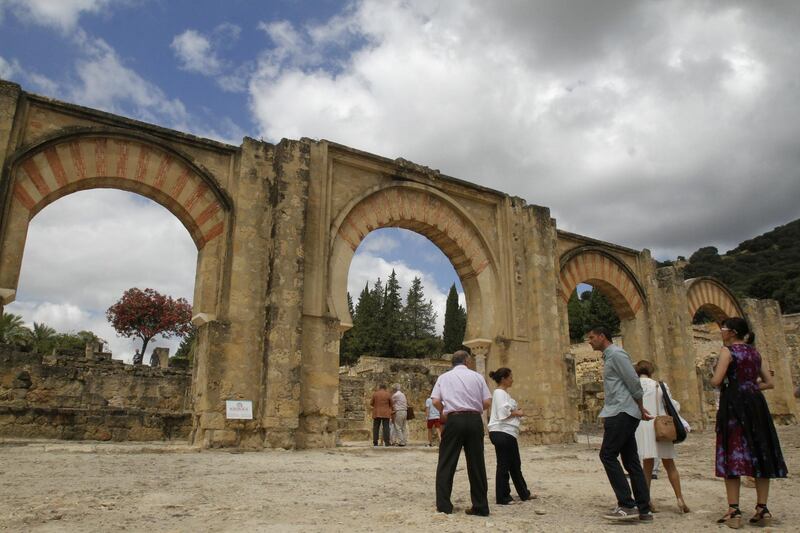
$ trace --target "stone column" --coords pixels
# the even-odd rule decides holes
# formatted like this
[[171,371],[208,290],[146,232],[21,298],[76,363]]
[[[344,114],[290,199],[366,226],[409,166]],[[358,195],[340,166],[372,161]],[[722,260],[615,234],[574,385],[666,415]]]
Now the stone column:
[[[652,361],[657,365],[657,377],[667,382],[673,394],[681,406],[681,415],[696,427],[702,428],[704,424],[695,361],[696,357],[691,324],[692,318],[689,314],[685,287],[682,272],[674,267],[665,267],[656,270],[653,282],[649,283],[647,289],[651,337]],[[642,354],[631,355],[646,359]]]
[[764,392],[775,422],[792,423],[797,420],[797,404],[794,398],[791,375],[790,351],[787,343],[778,302],[774,300],[766,300],[744,299],[741,303],[748,322],[755,335],[755,345],[764,360],[768,361],[770,368],[773,372],[775,388]]
[[[11,134],[15,120],[19,99],[22,92],[20,86],[0,79],[0,162],[5,162],[9,151],[13,151],[15,147],[10,144]],[[3,245],[5,232],[8,231],[6,220],[11,202],[11,196],[10,179],[4,179],[0,179],[0,254],[4,254]],[[14,301],[16,289],[16,285],[12,286],[9,282],[7,287],[0,286],[0,316],[3,311],[3,307]],[[18,279],[8,271],[4,276],[0,275],[0,279]],[[19,264],[19,261],[5,262],[0,257],[0,264]],[[7,178],[10,176],[2,176]]]
[[487,339],[478,338],[465,341],[462,343],[469,348],[475,360],[476,367],[476,371],[485,377],[486,377],[486,362],[488,354],[492,344],[492,340]]

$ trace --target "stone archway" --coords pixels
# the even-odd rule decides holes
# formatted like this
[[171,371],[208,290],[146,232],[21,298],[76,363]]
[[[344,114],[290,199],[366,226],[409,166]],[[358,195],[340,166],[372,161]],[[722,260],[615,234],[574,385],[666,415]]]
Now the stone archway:
[[14,300],[30,220],[47,205],[71,193],[96,188],[112,188],[138,193],[162,205],[178,218],[188,230],[198,250],[198,265],[193,306],[203,322],[216,314],[215,303],[220,275],[219,238],[226,230],[231,204],[214,180],[180,153],[146,136],[110,131],[77,131],[52,137],[20,150],[10,158],[7,168],[11,198],[5,217],[0,258],[0,287],[3,291],[4,304]]
[[646,312],[646,296],[642,286],[633,272],[624,262],[605,249],[590,244],[572,249],[561,256],[559,279],[563,313],[562,316],[568,321],[566,307],[567,302],[579,283],[586,283],[593,286],[609,299],[620,320],[620,327],[626,349],[631,353],[645,353],[649,342],[646,321],[638,319]]
[[687,292],[688,310],[691,321],[699,310],[703,310],[709,313],[715,321],[719,322],[727,318],[735,316],[744,317],[742,309],[732,292],[719,281],[711,277],[690,278],[684,282]]
[[633,319],[644,305],[645,301],[644,291],[635,276],[626,265],[607,252],[593,247],[582,247],[566,253],[561,259],[560,278],[561,297],[564,303],[568,302],[571,295],[579,283],[587,283],[599,289],[611,302],[621,320]]
[[483,235],[456,202],[433,188],[418,184],[406,183],[377,187],[349,203],[335,220],[331,230],[332,247],[330,265],[329,305],[334,315],[339,318],[343,331],[352,326],[346,298],[347,278],[351,261],[359,244],[368,233],[378,228],[395,227],[411,230],[425,236],[438,246],[451,262],[464,287],[468,312],[468,320],[465,340],[483,337],[493,338],[496,320],[492,295],[497,286],[496,275],[493,267],[496,263]]

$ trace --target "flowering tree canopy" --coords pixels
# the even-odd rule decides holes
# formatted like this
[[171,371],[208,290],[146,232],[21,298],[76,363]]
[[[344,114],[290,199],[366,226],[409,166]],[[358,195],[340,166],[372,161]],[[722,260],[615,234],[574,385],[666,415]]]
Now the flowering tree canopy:
[[133,363],[141,364],[148,342],[156,335],[168,338],[174,335],[181,337],[190,332],[191,328],[192,306],[183,298],[174,299],[149,288],[142,290],[135,288],[131,288],[124,293],[121,299],[109,308],[106,313],[106,317],[120,336],[131,338],[135,337],[141,339],[143,343],[140,355]]

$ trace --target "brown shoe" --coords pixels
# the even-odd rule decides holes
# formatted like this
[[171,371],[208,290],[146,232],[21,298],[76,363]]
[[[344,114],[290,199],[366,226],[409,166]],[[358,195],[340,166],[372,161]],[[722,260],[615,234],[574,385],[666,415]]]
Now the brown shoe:
[[479,511],[473,507],[472,507],[465,509],[465,514],[475,516],[489,516],[489,512],[487,511],[483,512]]

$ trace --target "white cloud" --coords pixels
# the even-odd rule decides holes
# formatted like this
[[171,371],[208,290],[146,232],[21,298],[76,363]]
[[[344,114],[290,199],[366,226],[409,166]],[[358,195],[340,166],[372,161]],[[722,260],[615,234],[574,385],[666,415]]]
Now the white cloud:
[[364,239],[359,246],[359,252],[365,252],[373,254],[379,254],[391,251],[397,249],[400,245],[397,239],[394,238],[384,232],[370,232]]
[[[795,39],[797,16],[789,9],[672,2],[646,3],[572,3],[382,2],[366,0],[324,24],[299,26],[284,22],[260,25],[274,45],[262,54],[249,85],[252,110],[264,138],[300,137],[325,138],[391,157],[400,156],[552,208],[561,228],[626,245],[684,254],[709,243],[733,244],[796,216],[795,198],[800,195],[796,141],[800,133],[800,105],[792,88],[800,70],[800,48],[784,46]],[[755,175],[766,194],[755,198],[749,184]],[[355,47],[342,55],[342,42]]]
[[81,45],[85,55],[77,61],[76,70],[80,82],[70,89],[69,98],[82,104],[118,113],[126,111],[143,120],[166,122],[172,125],[186,125],[190,118],[183,103],[178,99],[169,99],[160,88],[144,79],[137,73],[123,64],[115,50],[101,39],[95,39],[81,32],[76,39]]
[[66,31],[73,29],[83,13],[96,13],[100,12],[112,4],[114,0],[0,0],[0,15],[7,9],[11,10],[19,19],[41,25],[51,27]]
[[171,48],[176,57],[180,62],[180,68],[187,71],[194,72],[213,78],[219,87],[228,92],[244,92],[247,87],[247,81],[252,72],[254,67],[252,62],[246,61],[236,66],[220,57],[220,52],[232,47],[241,34],[241,28],[235,24],[223,23],[214,28],[208,36],[195,29],[188,29],[173,38]]
[[0,56],[0,78],[8,80],[13,80],[30,87],[35,91],[39,91],[48,94],[54,94],[58,89],[58,84],[47,77],[33,71],[24,69],[16,59],[9,61]]
[[[371,288],[378,277],[385,284],[393,269],[401,288],[401,295],[404,301],[414,278],[419,277],[422,281],[425,297],[433,302],[434,309],[437,314],[436,323],[436,332],[441,336],[443,329],[448,287],[444,292],[437,284],[432,274],[423,271],[412,267],[401,261],[389,261],[365,251],[360,248],[352,259],[348,277],[348,291],[356,304],[359,296],[368,282]],[[459,296],[460,304],[465,306],[464,295],[460,292]]]
[[174,38],[171,44],[172,49],[181,63],[181,68],[185,70],[192,71],[207,75],[213,75],[218,73],[220,69],[220,61],[212,50],[210,41],[204,36],[198,32],[190,29],[185,31]]
[[[163,293],[192,300],[194,285],[197,252],[191,237],[179,221],[164,208],[135,194],[111,190],[91,190],[72,194],[52,204],[35,216],[30,225],[16,302],[6,307],[6,311],[22,315],[26,322],[43,322],[60,331],[91,330],[109,342],[115,357],[130,360],[134,349],[140,347],[140,342],[117,337],[105,318],[105,310],[122,296],[123,291],[134,286],[142,288],[151,287]],[[166,341],[159,338],[149,346],[169,346],[173,355],[180,341],[176,339]]]
[[10,63],[0,55],[0,78],[6,79],[10,79],[14,78],[18,70],[18,65],[15,61]]

